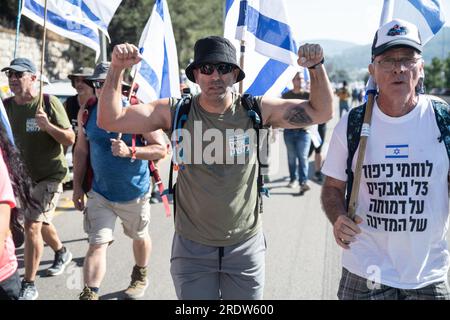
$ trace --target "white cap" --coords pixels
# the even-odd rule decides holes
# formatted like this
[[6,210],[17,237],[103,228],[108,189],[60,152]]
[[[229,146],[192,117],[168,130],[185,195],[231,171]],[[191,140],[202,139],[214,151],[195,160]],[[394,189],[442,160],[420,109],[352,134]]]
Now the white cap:
[[383,25],[377,31],[372,46],[372,57],[378,56],[387,50],[396,47],[411,47],[421,53],[423,49],[420,34],[416,26],[413,24],[403,20],[395,19]]

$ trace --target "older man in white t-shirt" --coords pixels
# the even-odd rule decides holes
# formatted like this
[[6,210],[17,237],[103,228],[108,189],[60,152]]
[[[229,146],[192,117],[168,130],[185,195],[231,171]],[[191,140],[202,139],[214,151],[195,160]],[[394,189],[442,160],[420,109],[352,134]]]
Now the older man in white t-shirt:
[[[449,266],[449,253],[446,239],[449,212],[448,193],[449,158],[436,121],[432,98],[418,93],[424,66],[420,35],[415,25],[400,20],[394,20],[382,26],[377,32],[372,47],[372,62],[369,66],[369,71],[378,86],[379,91],[374,103],[370,135],[368,139],[360,182],[358,199],[357,215],[354,221],[346,216],[345,190],[348,179],[346,168],[349,154],[347,140],[347,127],[349,115],[345,115],[335,128],[326,160],[322,172],[327,176],[322,191],[322,203],[327,216],[333,225],[334,236],[338,245],[345,249],[343,253],[343,270],[338,295],[339,299],[450,299],[447,277]],[[357,156],[353,156],[352,168],[354,173]]]

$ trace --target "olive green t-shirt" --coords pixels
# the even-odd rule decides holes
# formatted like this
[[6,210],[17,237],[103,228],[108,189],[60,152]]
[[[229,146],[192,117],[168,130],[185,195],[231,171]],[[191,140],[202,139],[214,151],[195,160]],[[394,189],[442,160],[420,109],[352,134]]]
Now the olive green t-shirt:
[[[233,245],[248,239],[257,233],[261,227],[261,218],[257,207],[258,195],[257,185],[258,165],[256,154],[256,135],[253,130],[253,124],[246,111],[240,102],[240,96],[233,93],[233,105],[222,114],[209,113],[199,105],[199,96],[194,96],[192,100],[188,119],[181,130],[175,130],[175,135],[183,132],[182,139],[174,152],[180,167],[177,178],[176,191],[176,206],[175,231],[187,239],[206,245],[215,246],[226,246]],[[177,100],[171,99],[172,120],[173,119]],[[257,100],[261,105],[261,96]]]
[[[62,145],[57,142],[54,138],[47,133],[40,130],[35,119],[35,115],[38,104],[38,96],[29,103],[24,105],[18,105],[12,98],[5,106],[12,129],[16,145],[20,151],[24,162],[33,182],[37,183],[43,180],[59,181],[63,181],[68,171]],[[58,98],[50,96],[51,113],[48,116],[51,123],[61,128],[66,129],[71,127],[71,126],[64,108]]]

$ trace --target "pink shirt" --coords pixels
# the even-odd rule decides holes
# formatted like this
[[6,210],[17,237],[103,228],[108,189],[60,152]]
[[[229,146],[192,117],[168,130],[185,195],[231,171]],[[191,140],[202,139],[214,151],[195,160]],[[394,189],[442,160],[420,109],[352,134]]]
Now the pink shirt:
[[[9,235],[3,244],[0,244],[4,246],[4,250],[2,255],[0,258],[0,282],[10,277],[16,270],[18,265],[17,260],[15,253],[15,249],[11,234]],[[14,195],[7,168],[2,155],[2,151],[0,147],[0,202],[9,204],[10,208],[14,208],[16,204]]]

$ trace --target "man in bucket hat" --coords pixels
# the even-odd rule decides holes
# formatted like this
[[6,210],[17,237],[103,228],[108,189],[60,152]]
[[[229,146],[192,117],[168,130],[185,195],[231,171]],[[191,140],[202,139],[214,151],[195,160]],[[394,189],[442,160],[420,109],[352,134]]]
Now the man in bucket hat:
[[[133,251],[135,262],[132,272],[130,286],[123,292],[128,299],[135,299],[143,296],[148,285],[147,272],[147,266],[151,251],[151,240],[148,230],[150,219],[150,182],[148,160],[157,160],[163,158],[167,153],[165,141],[162,132],[158,131],[142,134],[135,138],[135,144],[131,134],[123,134],[119,140],[116,132],[108,132],[97,127],[97,99],[88,102],[86,109],[80,109],[79,122],[85,130],[79,130],[74,153],[74,174],[73,201],[77,210],[84,210],[84,228],[88,236],[89,247],[83,266],[85,287],[79,296],[80,300],[97,300],[100,286],[106,271],[106,254],[108,245],[112,243],[114,227],[117,217],[121,219],[125,234],[133,240]],[[95,89],[96,97],[101,93],[110,63],[102,62],[97,65],[92,75],[86,78]],[[85,207],[84,201],[83,178],[87,169],[86,163],[91,163],[93,174],[92,189],[88,191],[88,199]]]
[[[445,140],[450,138],[445,132],[441,131],[437,121],[437,113],[449,119],[448,104],[433,97],[419,94],[418,86],[424,69],[422,54],[423,49],[420,34],[415,24],[400,20],[393,20],[380,27],[376,33],[372,47],[372,61],[368,70],[378,86],[378,93],[374,102],[370,134],[368,138],[361,178],[359,188],[358,205],[355,222],[346,216],[347,206],[345,198],[346,186],[351,180],[351,173],[355,170],[356,156],[352,157],[349,150],[356,150],[357,142],[352,143],[354,137],[358,137],[353,128],[361,127],[365,105],[355,108],[341,119],[334,131],[322,172],[327,176],[323,187],[322,196],[323,207],[333,227],[336,244],[344,248],[342,276],[338,293],[339,299],[449,299],[450,295],[447,280],[449,265],[449,253],[446,239],[449,211],[448,181],[449,161]],[[351,193],[347,188],[347,196]]]
[[44,248],[43,240],[56,252],[53,264],[47,271],[48,276],[54,276],[62,274],[65,268],[72,258],[72,254],[62,243],[52,222],[59,197],[63,190],[62,183],[68,172],[67,164],[62,149],[73,144],[75,139],[75,135],[62,105],[58,98],[51,96],[44,96],[44,107],[38,109],[39,93],[36,89],[37,78],[35,65],[27,58],[17,58],[12,60],[9,66],[2,69],[8,78],[9,85],[14,96],[5,100],[4,105],[10,121],[16,144],[20,151],[33,183],[32,195],[40,205],[39,210],[32,211],[25,211],[25,231],[26,235],[24,256],[25,266],[25,272],[19,299],[28,300],[35,300],[38,296],[38,291],[34,282]]
[[77,132],[77,117],[80,106],[85,105],[89,99],[95,97],[94,89],[89,81],[85,81],[87,77],[92,76],[94,69],[86,67],[80,67],[73,73],[68,75],[68,77],[71,81],[72,86],[78,93],[74,96],[70,97],[64,102],[64,106],[68,115],[70,121],[71,121],[73,129]]
[[[263,295],[265,267],[264,261],[266,248],[258,202],[258,164],[254,148],[257,144],[252,121],[241,103],[241,96],[233,91],[233,85],[245,78],[245,74],[236,61],[236,50],[228,39],[212,36],[197,40],[194,50],[194,60],[186,69],[186,76],[200,86],[202,92],[192,98],[188,117],[182,131],[183,154],[176,187],[175,231],[172,249],[171,272],[178,299],[262,299]],[[124,110],[120,109],[120,94],[117,88],[124,70],[141,61],[136,46],[122,43],[114,48],[112,62],[99,105],[99,125],[106,129],[133,132],[153,130],[161,128],[170,131],[178,99],[164,99]],[[289,100],[265,97],[255,97],[265,126],[295,128],[325,122],[332,116],[332,92],[323,63],[323,53],[320,45],[306,44],[299,48],[299,64],[310,68],[311,78],[311,100]],[[207,143],[214,135],[214,144]]]

